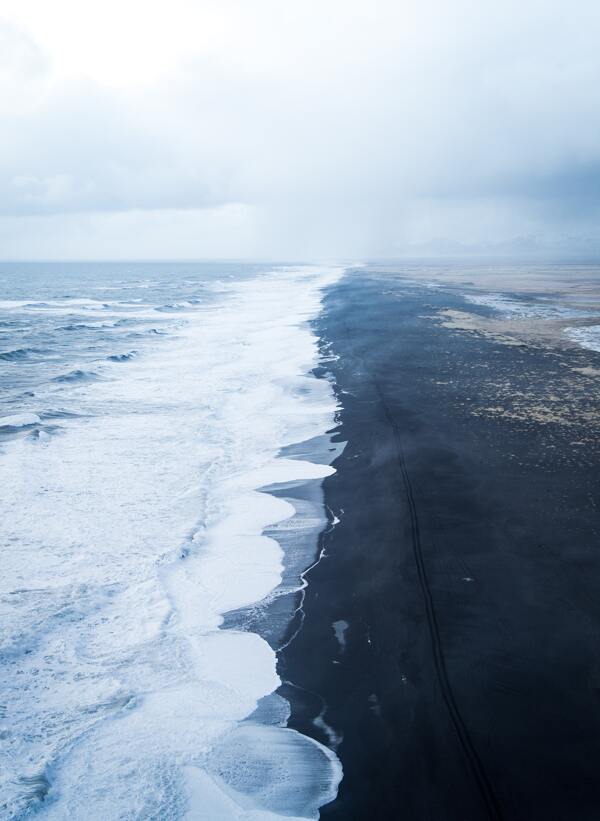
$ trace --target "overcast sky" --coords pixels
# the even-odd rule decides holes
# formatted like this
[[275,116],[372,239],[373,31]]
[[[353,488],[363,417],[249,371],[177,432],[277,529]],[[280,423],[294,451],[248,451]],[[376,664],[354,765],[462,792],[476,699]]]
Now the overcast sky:
[[0,258],[150,258],[252,257],[297,259],[389,257],[421,254],[505,253],[600,254],[600,3],[596,0],[203,0],[0,0]]

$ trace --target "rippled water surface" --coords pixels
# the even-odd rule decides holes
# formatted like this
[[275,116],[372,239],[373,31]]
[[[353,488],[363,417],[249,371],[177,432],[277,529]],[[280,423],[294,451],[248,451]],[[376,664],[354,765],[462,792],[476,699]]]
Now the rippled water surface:
[[[309,321],[319,313],[323,288],[341,273],[333,269],[197,264],[69,264],[0,265],[0,505],[2,561],[0,659],[1,817],[144,819],[317,817],[319,806],[334,796],[341,772],[334,753],[285,727],[288,712],[273,693],[279,685],[274,650],[257,633],[220,629],[223,614],[261,600],[277,588],[286,561],[279,544],[262,530],[295,514],[291,504],[256,489],[275,482],[320,480],[332,467],[278,456],[281,448],[322,435],[332,424],[335,405],[330,384],[311,375],[319,354]],[[264,697],[261,722],[247,720]],[[312,544],[305,565],[315,560]]]

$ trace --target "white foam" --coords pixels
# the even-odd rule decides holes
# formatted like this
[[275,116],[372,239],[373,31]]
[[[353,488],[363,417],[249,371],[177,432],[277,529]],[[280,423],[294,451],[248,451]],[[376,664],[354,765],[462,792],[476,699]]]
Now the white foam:
[[589,312],[545,299],[528,301],[517,299],[503,293],[492,293],[474,294],[462,294],[468,302],[490,308],[497,312],[509,317],[543,319],[557,319],[582,317],[587,316]]
[[346,620],[338,620],[333,622],[332,626],[341,651],[343,653],[346,647],[346,631],[348,630],[349,624]]
[[600,325],[590,325],[592,326],[572,327],[567,328],[563,331],[571,340],[583,347],[593,351],[600,352]]
[[4,427],[19,428],[41,423],[41,419],[37,414],[29,413],[23,413],[9,416],[0,417],[0,428]]
[[[335,754],[292,730],[242,722],[279,683],[274,652],[258,634],[218,629],[224,612],[257,601],[276,587],[281,578],[283,552],[276,541],[261,534],[265,527],[293,515],[292,505],[257,489],[278,482],[325,477],[331,467],[276,456],[281,447],[319,435],[332,426],[335,403],[329,383],[306,376],[318,360],[316,341],[307,322],[319,312],[322,288],[341,274],[337,270],[291,269],[221,286],[219,303],[191,313],[176,337],[135,360],[111,381],[85,384],[77,390],[78,417],[61,420],[63,435],[40,440],[25,438],[5,443],[0,459],[0,513],[5,534],[1,616],[5,677],[0,702],[7,705],[5,765],[0,786],[9,811],[16,815],[30,807],[46,818],[228,818],[261,821],[282,817],[315,818],[320,805],[334,797],[342,772]],[[229,765],[233,750],[243,751],[248,766],[235,773]],[[270,766],[278,783],[266,783]],[[292,782],[301,772],[300,789]],[[263,767],[265,783],[256,778]]]

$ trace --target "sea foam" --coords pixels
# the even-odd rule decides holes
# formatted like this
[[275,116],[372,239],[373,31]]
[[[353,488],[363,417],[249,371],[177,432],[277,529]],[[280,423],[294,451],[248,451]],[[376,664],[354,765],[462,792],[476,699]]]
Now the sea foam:
[[580,346],[596,352],[600,352],[600,324],[585,326],[565,328],[565,333],[569,338]]
[[286,557],[273,533],[296,512],[292,504],[261,489],[275,484],[322,479],[334,471],[328,464],[278,455],[286,447],[321,435],[332,426],[336,406],[330,384],[309,374],[318,361],[317,341],[308,323],[319,313],[323,288],[342,272],[304,268],[275,271],[243,280],[218,283],[218,299],[198,310],[181,305],[182,326],[123,368],[115,364],[106,380],[81,383],[77,390],[77,415],[61,417],[62,435],[45,439],[17,438],[5,442],[0,458],[1,512],[6,538],[2,596],[2,643],[5,764],[1,784],[3,818],[35,813],[45,818],[238,819],[316,818],[321,805],[334,798],[342,773],[333,751],[286,727],[278,686],[275,650],[256,631],[223,628],[223,614],[258,602],[280,585]]

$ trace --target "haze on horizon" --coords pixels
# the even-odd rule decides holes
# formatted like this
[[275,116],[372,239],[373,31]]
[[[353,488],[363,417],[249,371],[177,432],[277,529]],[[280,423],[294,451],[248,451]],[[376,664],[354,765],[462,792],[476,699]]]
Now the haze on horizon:
[[0,259],[255,257],[269,258],[360,257],[448,254],[600,255],[600,5],[592,0],[506,0],[502,3],[485,0],[319,0],[173,0],[169,3],[107,0],[102,3],[67,0],[0,0]]

